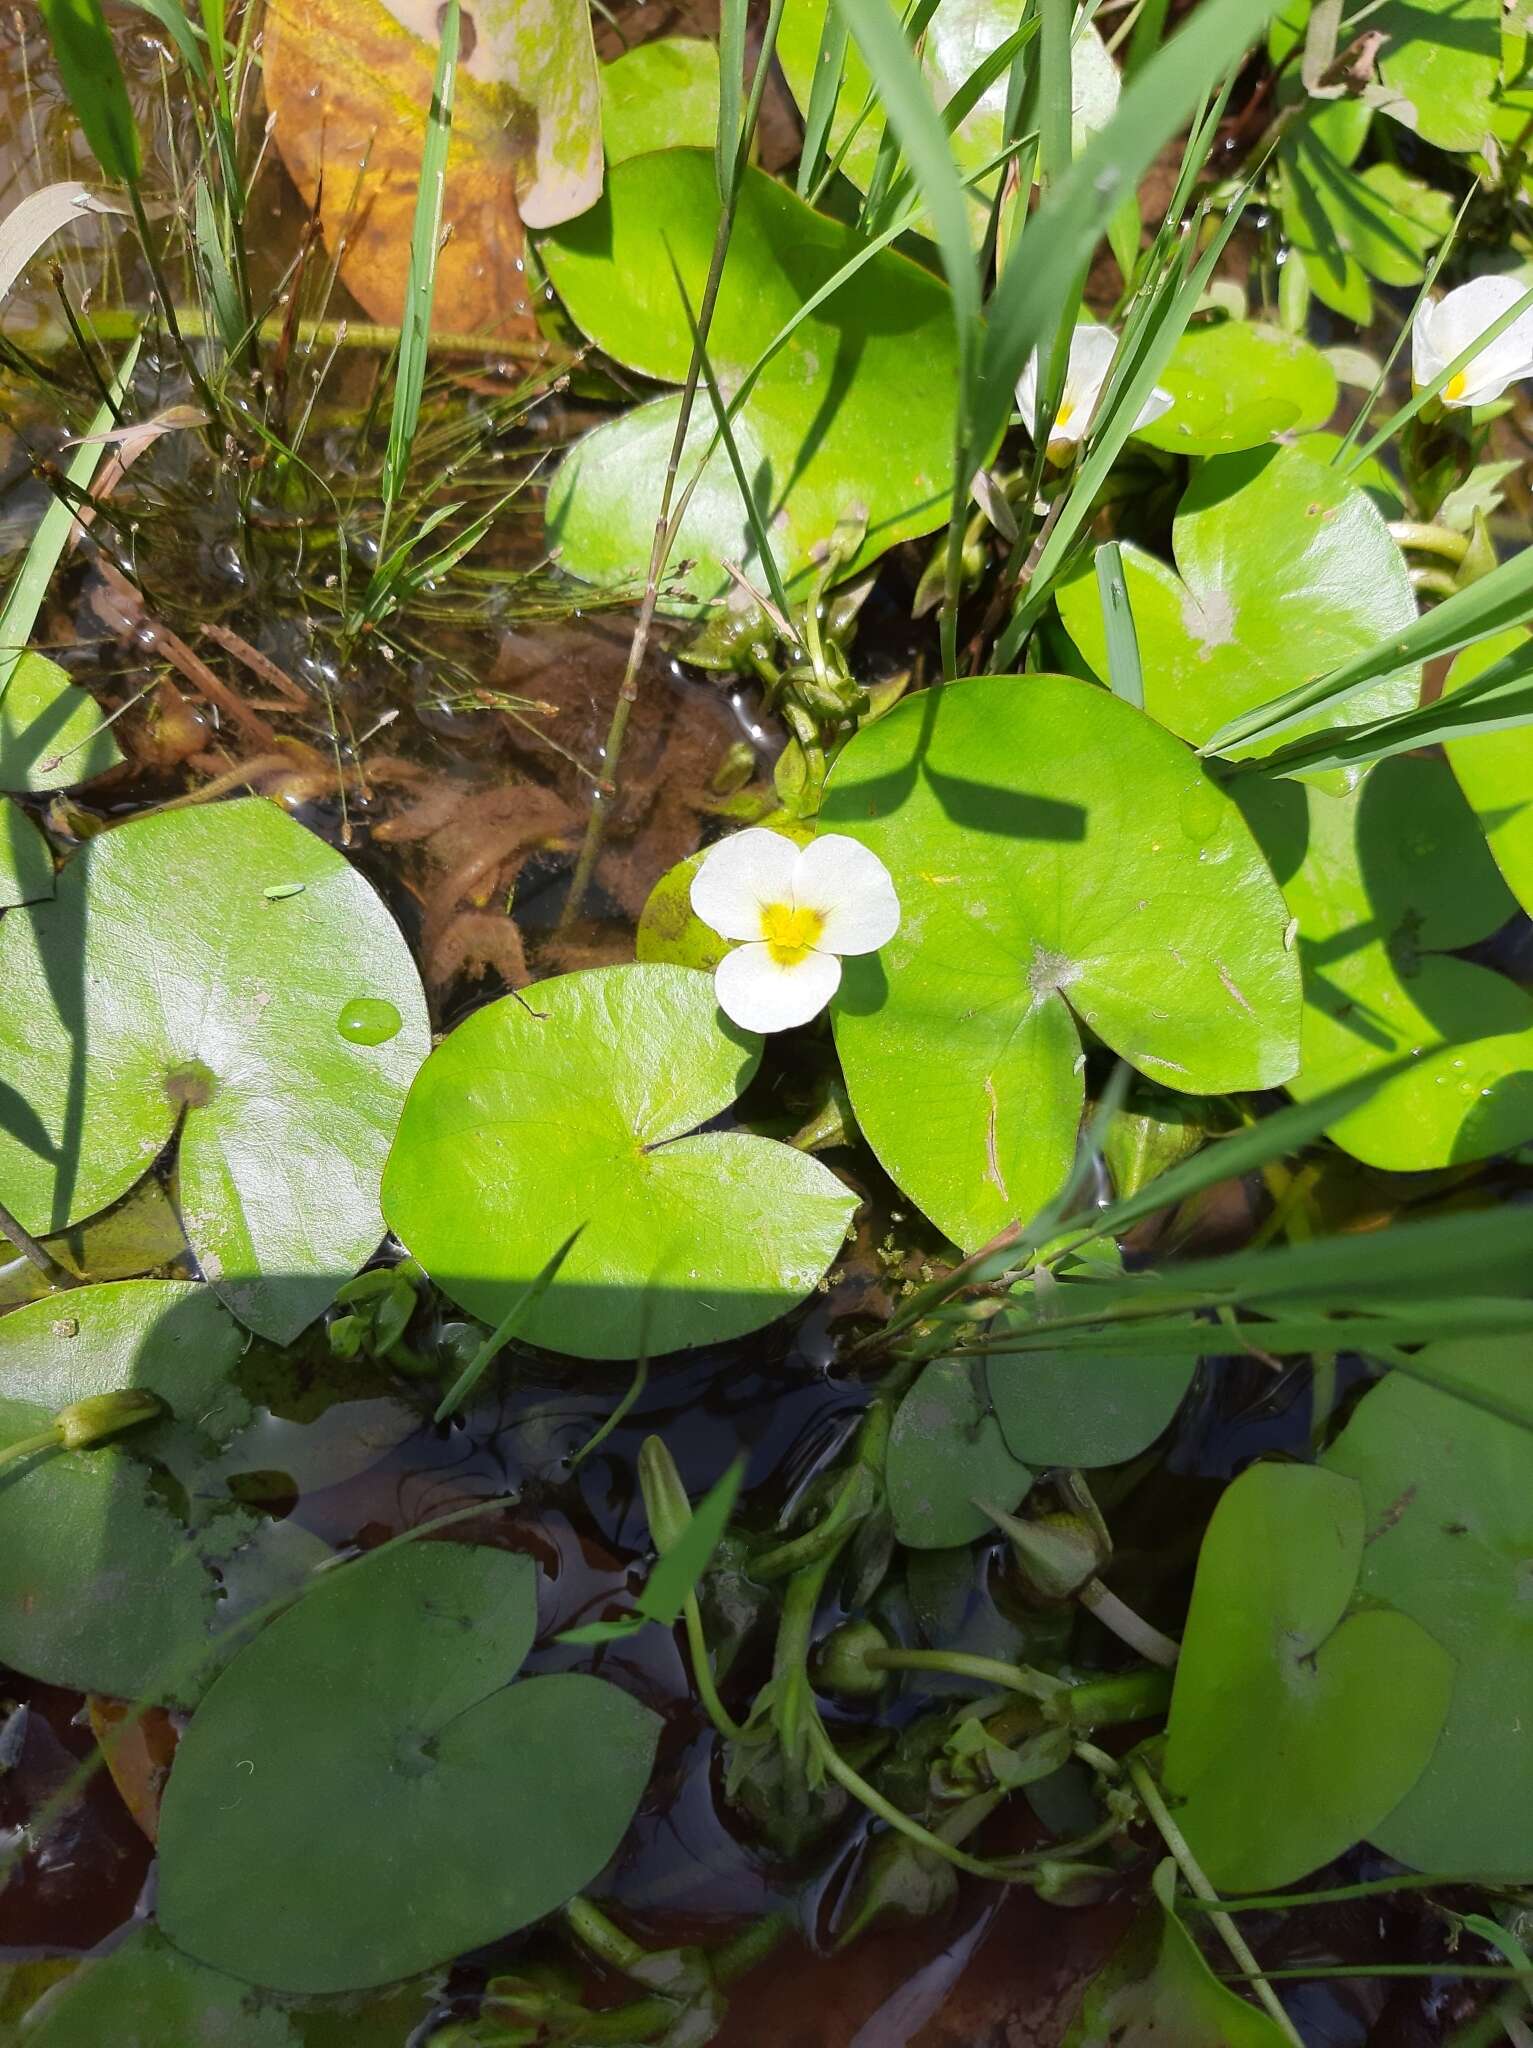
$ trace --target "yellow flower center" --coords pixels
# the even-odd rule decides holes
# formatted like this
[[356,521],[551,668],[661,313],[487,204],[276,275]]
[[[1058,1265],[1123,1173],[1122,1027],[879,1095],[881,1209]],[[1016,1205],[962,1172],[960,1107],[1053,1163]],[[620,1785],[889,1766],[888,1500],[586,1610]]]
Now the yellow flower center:
[[1441,396],[1446,401],[1453,402],[1462,398],[1467,387],[1467,372],[1459,371],[1452,376],[1444,387]]
[[765,906],[761,913],[762,935],[775,964],[786,967],[799,965],[813,948],[824,929],[824,914],[812,908],[797,908],[780,903]]
[[1076,408],[1073,400],[1067,397],[1062,397],[1055,417],[1055,432],[1066,429],[1074,415]]

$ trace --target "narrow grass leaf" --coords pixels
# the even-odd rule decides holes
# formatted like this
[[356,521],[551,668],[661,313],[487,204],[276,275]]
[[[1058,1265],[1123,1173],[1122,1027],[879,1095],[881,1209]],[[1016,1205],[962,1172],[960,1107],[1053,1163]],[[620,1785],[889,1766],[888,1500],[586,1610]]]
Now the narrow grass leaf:
[[831,129],[844,78],[848,32],[844,18],[833,5],[826,9],[815,70],[805,115],[803,140],[795,188],[806,199],[816,187],[826,160]]
[[242,345],[247,328],[237,289],[225,258],[223,239],[219,231],[216,204],[206,178],[200,176],[195,185],[193,233],[198,262],[212,311],[213,324],[228,353],[233,353]]
[[433,1419],[438,1424],[444,1421],[467,1399],[495,1356],[515,1332],[522,1319],[534,1308],[556,1276],[585,1228],[583,1222],[567,1237],[524,1290],[463,1370],[436,1408]]
[[735,181],[740,139],[746,43],[747,0],[722,0],[719,31],[719,104],[715,154],[716,185],[721,204],[727,204]]
[[206,84],[207,70],[197,32],[179,0],[130,0],[130,3],[149,15],[163,27],[175,46],[177,53],[197,83]]
[[1138,640],[1118,543],[1113,541],[1098,546],[1095,556],[1096,575],[1104,613],[1110,686],[1115,694],[1137,709],[1144,708],[1143,680]]
[[141,176],[141,158],[138,134],[124,78],[100,0],[38,0],[50,39],[60,79],[93,154],[105,173],[133,187]]
[[1311,682],[1286,693],[1225,724],[1198,750],[1205,755],[1227,753],[1234,747],[1284,731],[1321,708],[1341,702],[1376,681],[1533,619],[1533,548],[1529,546],[1468,587],[1451,595],[1398,635]]
[[1189,23],[1151,59],[1126,91],[1112,120],[1097,134],[1023,232],[1028,256],[1009,258],[990,303],[971,431],[974,447],[981,448],[1000,432],[1010,410],[1015,384],[1029,355],[1052,333],[1111,216],[1215,82],[1237,63],[1274,10],[1274,0],[1206,0]]
[[[33,631],[50,581],[67,545],[76,520],[73,503],[55,499],[40,519],[15,577],[0,604],[0,696],[4,692]],[[62,476],[71,498],[89,487],[102,457],[101,439],[115,428],[116,409],[127,389],[138,358],[139,344],[136,340],[125,354],[110,387],[109,400],[99,408]]]
[[54,234],[84,214],[119,214],[125,210],[97,197],[77,181],[59,181],[26,195],[0,222],[0,302],[9,295],[23,269]]
[[447,0],[422,155],[396,370],[394,399],[382,477],[384,530],[403,488],[419,417],[424,384],[436,271],[442,233],[445,175],[455,93],[460,20],[459,0]]

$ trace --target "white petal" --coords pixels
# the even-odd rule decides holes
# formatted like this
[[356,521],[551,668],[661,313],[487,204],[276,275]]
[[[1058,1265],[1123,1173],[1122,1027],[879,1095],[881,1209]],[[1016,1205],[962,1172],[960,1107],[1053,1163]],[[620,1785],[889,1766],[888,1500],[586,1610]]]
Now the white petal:
[[808,1022],[823,1009],[835,993],[841,978],[840,961],[827,953],[809,952],[795,965],[783,966],[774,960],[765,942],[743,944],[727,955],[714,972],[718,1004],[733,1022],[755,1032],[779,1032]]
[[794,870],[799,850],[794,842],[783,835],[765,828],[750,828],[727,837],[710,848],[691,883],[690,898],[694,913],[713,930],[726,938],[760,940],[762,932],[761,912],[766,905],[790,903]]
[[1134,425],[1135,432],[1149,425],[1169,411],[1174,402],[1171,394],[1157,386],[1152,391],[1139,413]]
[[889,871],[878,856],[848,835],[822,834],[800,851],[794,877],[794,906],[819,911],[825,923],[815,943],[817,950],[838,955],[872,953],[892,938],[900,922],[900,906]]
[[1066,378],[1067,391],[1089,410],[1105,382],[1118,346],[1117,338],[1109,327],[1084,324],[1075,328],[1072,338]]
[[[1416,322],[1412,336],[1413,378],[1418,387],[1429,383],[1509,309],[1527,295],[1527,284],[1512,277],[1491,276],[1473,280],[1449,293],[1441,302],[1424,310]],[[1500,397],[1510,383],[1533,372],[1533,311],[1530,307],[1499,336],[1479,350],[1464,370],[1465,386],[1453,399],[1442,395],[1444,405],[1466,407],[1488,403]]]
[[1024,427],[1031,439],[1035,429],[1037,405],[1038,355],[1036,349],[1029,357],[1018,380],[1015,394]]

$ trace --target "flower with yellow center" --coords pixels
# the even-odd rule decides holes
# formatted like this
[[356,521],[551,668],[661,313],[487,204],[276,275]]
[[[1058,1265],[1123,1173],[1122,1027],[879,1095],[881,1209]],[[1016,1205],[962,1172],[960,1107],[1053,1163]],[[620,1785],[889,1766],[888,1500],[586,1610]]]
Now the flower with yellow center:
[[753,827],[722,840],[709,850],[691,881],[691,906],[700,920],[722,936],[739,942],[717,967],[715,977],[719,1005],[737,1025],[759,1032],[779,1031],[806,1023],[823,1009],[840,985],[842,956],[874,952],[891,938],[899,925],[900,908],[889,873],[877,856],[846,835],[823,834],[802,848],[778,832]]
[[[1085,324],[1074,329],[1064,382],[1047,449],[1049,460],[1059,466],[1069,463],[1090,425],[1117,350],[1117,339],[1107,327]],[[1036,350],[1025,366],[1016,388],[1017,401],[1027,433],[1035,438],[1038,412],[1039,358]],[[1173,405],[1171,395],[1157,386],[1146,401],[1134,423],[1135,432],[1160,417]]]
[[[1412,377],[1417,390],[1429,385],[1491,326],[1529,293],[1527,280],[1494,275],[1475,279],[1448,293],[1441,301],[1421,306],[1412,329]],[[1510,383],[1533,374],[1533,309],[1532,305],[1474,355],[1466,367],[1454,373],[1438,395],[1445,407],[1469,409],[1499,400]]]

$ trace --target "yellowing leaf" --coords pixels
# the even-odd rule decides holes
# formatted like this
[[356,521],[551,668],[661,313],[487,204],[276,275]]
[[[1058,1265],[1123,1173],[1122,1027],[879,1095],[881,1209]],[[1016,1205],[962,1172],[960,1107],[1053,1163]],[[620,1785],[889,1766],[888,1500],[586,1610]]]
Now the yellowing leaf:
[[[488,0],[461,11],[459,68],[444,199],[445,237],[436,267],[435,331],[525,337],[537,331],[523,265],[523,222],[544,227],[585,210],[601,192],[600,88],[584,0]],[[326,243],[339,257],[341,278],[372,319],[397,324],[403,310],[409,245],[439,35],[435,0],[276,0],[267,17],[264,84],[279,151],[305,202],[317,208]]]

